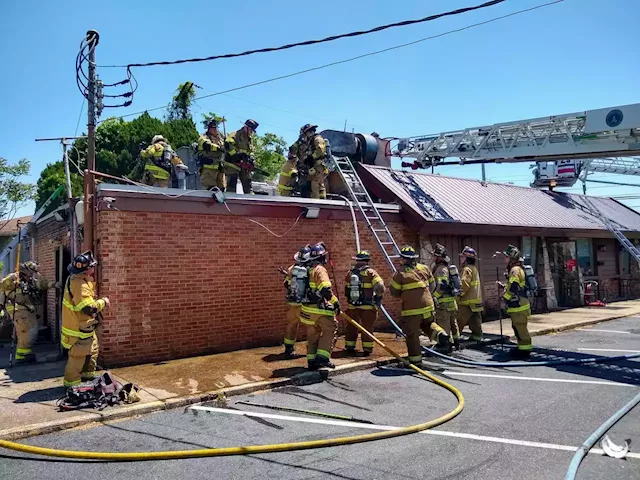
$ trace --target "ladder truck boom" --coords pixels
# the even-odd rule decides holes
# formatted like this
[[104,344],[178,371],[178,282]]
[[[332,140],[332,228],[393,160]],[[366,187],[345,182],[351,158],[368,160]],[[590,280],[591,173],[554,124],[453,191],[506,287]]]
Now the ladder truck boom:
[[628,105],[532,119],[464,129],[427,136],[401,139],[392,155],[415,159],[413,164],[402,164],[416,169],[437,166],[446,158],[457,157],[461,164],[483,161],[499,163],[504,162],[534,162],[605,157],[624,157],[640,155],[640,104]]

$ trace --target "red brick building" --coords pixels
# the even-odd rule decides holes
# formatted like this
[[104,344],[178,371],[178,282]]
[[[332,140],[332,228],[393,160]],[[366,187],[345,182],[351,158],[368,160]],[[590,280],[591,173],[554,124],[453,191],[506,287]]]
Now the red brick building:
[[[110,297],[112,308],[106,312],[100,333],[102,364],[109,366],[148,362],[281,343],[286,309],[279,266],[290,266],[293,254],[304,244],[324,240],[330,252],[339,296],[343,302],[343,279],[356,250],[354,229],[349,208],[341,201],[260,196],[228,195],[227,206],[215,202],[208,192],[167,190],[101,184],[98,193],[98,213],[96,217],[96,249],[100,264],[99,274],[100,294]],[[528,263],[535,265],[546,303],[549,308],[575,305],[582,301],[580,289],[585,280],[594,279],[600,283],[600,295],[610,300],[635,296],[635,267],[597,217],[589,213],[579,195],[557,194],[514,186],[420,174],[394,174],[384,167],[358,166],[366,187],[383,203],[378,205],[398,244],[409,244],[420,247],[423,261],[429,262],[428,252],[436,242],[444,243],[456,263],[458,252],[467,244],[477,249],[481,258],[479,263],[488,315],[497,310],[498,292],[494,282],[504,268],[503,259],[491,256],[511,243],[522,247]],[[50,216],[39,221],[33,236],[33,258],[41,263],[44,275],[60,278],[60,265],[68,261],[68,233],[65,224]],[[640,238],[640,215],[611,199],[596,199],[597,207],[632,238]],[[373,263],[388,284],[391,273],[362,219],[358,220],[361,248],[372,251]],[[48,315],[52,336],[56,337],[56,294],[49,292]],[[399,304],[390,297],[384,301],[393,316],[399,314]],[[307,207],[319,207],[318,219],[305,217]]]

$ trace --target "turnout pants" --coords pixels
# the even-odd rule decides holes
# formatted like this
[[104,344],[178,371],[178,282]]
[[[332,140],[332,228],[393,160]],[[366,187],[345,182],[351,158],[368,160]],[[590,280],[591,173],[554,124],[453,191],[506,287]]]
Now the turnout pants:
[[63,346],[68,349],[68,357],[67,364],[65,368],[63,386],[68,387],[77,385],[84,381],[92,379],[96,369],[99,347],[97,337],[95,333],[92,337],[84,339],[63,335],[62,340]]
[[299,305],[289,305],[289,309],[287,315],[287,323],[284,341],[284,345],[295,345],[297,337],[298,328],[300,320],[301,306]]
[[330,315],[308,314],[308,320],[303,312],[302,318],[307,327],[307,358],[308,362],[326,363],[330,360],[338,325],[334,316]]
[[481,312],[479,311],[474,312],[470,305],[459,305],[459,308],[457,318],[458,327],[460,332],[468,325],[471,332],[470,338],[473,340],[482,340],[483,336],[482,327],[482,321]]
[[[361,325],[370,332],[373,333],[374,326],[377,319],[377,309],[348,308],[346,314]],[[361,332],[349,322],[346,324],[345,339],[345,347],[347,351],[355,351],[358,336]],[[363,351],[371,353],[373,351],[374,343],[372,338],[369,335],[361,334],[361,340]]]
[[311,194],[311,198],[320,199],[326,199],[326,190],[325,181],[327,177],[327,171],[324,162],[318,162],[314,165],[315,173],[312,175],[308,175],[308,180],[310,184]]
[[518,344],[518,350],[527,351],[533,350],[531,337],[527,327],[528,321],[531,315],[531,309],[518,312],[508,312],[512,321],[512,325]]
[[200,189],[208,190],[214,187],[218,187],[221,191],[225,191],[226,185],[226,179],[224,169],[220,169],[218,165],[205,165],[199,170],[200,176]]
[[422,351],[419,337],[421,332],[428,336],[432,341],[436,341],[439,333],[444,332],[444,329],[438,325],[431,314],[426,315],[414,315],[401,317],[401,327],[406,336],[406,340],[409,362],[414,363],[420,363],[422,359]]
[[17,342],[15,359],[19,361],[25,359],[25,356],[32,354],[32,347],[37,338],[38,332],[38,322],[36,314],[21,308],[15,311],[14,324]]
[[242,185],[244,195],[253,193],[252,188],[252,183],[251,172],[245,169],[238,171],[230,168],[227,172],[227,187],[226,191],[233,193],[236,193],[238,177]]

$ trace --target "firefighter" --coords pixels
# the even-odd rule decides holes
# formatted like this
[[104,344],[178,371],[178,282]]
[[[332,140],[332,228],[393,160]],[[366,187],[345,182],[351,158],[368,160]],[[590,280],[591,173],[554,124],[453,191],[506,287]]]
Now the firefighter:
[[254,165],[254,149],[252,140],[259,124],[255,120],[247,119],[242,128],[229,134],[226,139],[226,147],[229,157],[229,161],[234,164],[226,169],[227,181],[227,191],[234,193],[236,192],[237,182],[239,176],[242,185],[244,194],[252,194],[252,172]]
[[503,298],[506,305],[506,310],[511,318],[513,327],[517,340],[517,349],[513,349],[510,353],[514,356],[520,358],[528,358],[532,349],[532,341],[527,326],[528,321],[531,315],[530,303],[526,295],[526,280],[525,273],[519,249],[510,244],[504,252],[508,275],[506,285],[500,282],[496,282],[504,289]]
[[281,268],[281,272],[285,274],[285,278],[284,285],[287,291],[287,302],[289,306],[287,317],[287,325],[284,340],[285,349],[284,354],[287,359],[294,358],[295,352],[294,353],[301,311],[301,301],[305,294],[306,286],[300,286],[296,278],[294,278],[294,268],[303,266],[308,260],[311,249],[309,244],[299,250],[294,256],[294,264],[290,266],[287,270]]
[[224,161],[224,139],[218,130],[218,119],[210,119],[207,125],[207,132],[199,136],[197,153],[200,179],[200,188],[206,190],[217,187],[224,192],[226,187],[225,168],[227,166],[237,168],[236,166]]
[[457,300],[458,308],[458,314],[457,318],[460,334],[467,324],[471,331],[470,340],[477,341],[481,341],[483,337],[482,326],[482,313],[483,309],[481,284],[478,270],[475,264],[477,257],[476,250],[466,245],[459,256],[464,259],[461,265],[462,269],[461,274],[461,291]]
[[84,381],[92,380],[94,376],[98,354],[98,342],[95,330],[99,322],[98,314],[110,305],[107,296],[96,300],[96,284],[93,276],[97,262],[90,250],[75,257],[73,261],[68,267],[70,275],[64,288],[63,303],[61,344],[68,352],[68,359],[64,374],[64,379],[63,383],[65,387],[72,387]]
[[298,163],[297,158],[290,150],[287,160],[284,164],[280,173],[278,188],[278,195],[283,196],[293,196],[294,190],[295,192],[298,178]]
[[[359,323],[367,330],[372,333],[377,319],[377,308],[381,303],[385,288],[383,280],[377,272],[369,266],[370,256],[369,251],[362,251],[352,258],[357,263],[347,272],[346,279],[345,295],[348,300],[348,306],[347,315]],[[345,348],[348,353],[355,353],[359,330],[349,322],[346,327],[345,338]],[[369,356],[373,351],[374,344],[373,339],[363,334],[361,339],[364,355]]]
[[182,160],[177,156],[165,138],[161,135],[155,135],[150,146],[143,150],[140,155],[144,162],[144,171],[142,175],[142,182],[150,186],[168,188],[171,180],[172,168],[187,170],[187,166],[183,164]]
[[306,124],[300,130],[300,134],[298,139],[290,148],[290,153],[294,155],[298,159],[300,166],[300,178],[301,196],[322,199],[326,198],[326,188],[325,184],[328,174],[328,169],[326,163],[327,148],[325,139],[320,135],[316,134],[317,125]]
[[36,357],[32,350],[33,345],[37,339],[39,331],[39,320],[42,313],[41,307],[42,303],[42,292],[60,285],[56,283],[39,277],[39,265],[31,260],[20,264],[18,274],[12,273],[2,279],[0,286],[4,299],[5,309],[9,317],[14,319],[14,327],[17,341],[15,358],[17,363],[36,363]]
[[406,337],[409,362],[419,366],[422,362],[421,347],[419,335],[422,330],[433,341],[437,341],[439,350],[450,351],[452,346],[448,335],[435,321],[433,317],[434,311],[434,304],[431,293],[436,288],[436,282],[428,266],[417,263],[418,254],[412,246],[403,246],[399,255],[404,259],[404,263],[394,275],[390,285],[390,292],[392,296],[402,298],[401,327]]
[[451,338],[454,347],[459,348],[460,340],[460,335],[457,324],[456,315],[458,309],[454,293],[455,288],[450,273],[449,267],[450,259],[445,247],[441,244],[437,243],[432,253],[434,264],[433,272],[436,282],[436,287],[433,293],[433,297],[436,304],[435,315],[436,321],[445,331]]
[[337,329],[336,315],[340,313],[340,304],[337,297],[333,293],[329,275],[325,266],[328,254],[324,243],[319,243],[311,247],[307,264],[309,295],[302,301],[300,321],[307,326],[307,358],[309,370],[316,370],[320,368],[336,368],[330,360]]

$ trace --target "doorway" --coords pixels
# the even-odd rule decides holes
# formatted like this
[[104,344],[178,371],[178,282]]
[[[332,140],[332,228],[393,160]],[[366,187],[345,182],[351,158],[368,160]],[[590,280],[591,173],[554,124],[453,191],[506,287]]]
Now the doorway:
[[575,241],[552,241],[550,244],[549,256],[551,272],[558,305],[562,307],[576,307],[582,304],[580,289],[580,274]]

